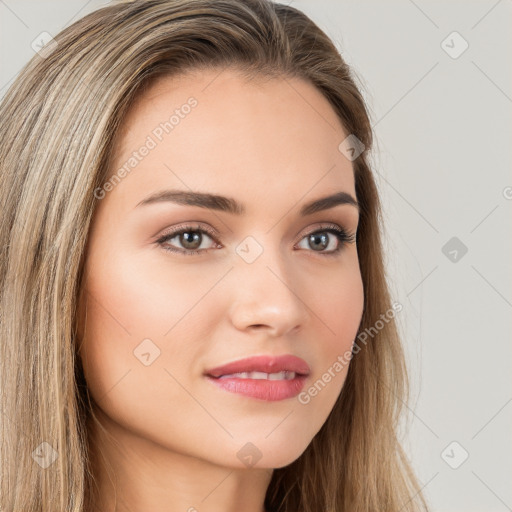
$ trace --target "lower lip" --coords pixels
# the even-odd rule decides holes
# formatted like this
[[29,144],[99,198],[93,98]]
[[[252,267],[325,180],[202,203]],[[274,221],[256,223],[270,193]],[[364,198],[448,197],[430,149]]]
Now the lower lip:
[[275,401],[292,398],[298,395],[304,387],[306,376],[297,376],[293,379],[287,380],[247,379],[237,378],[215,378],[207,375],[207,379],[222,389],[229,392],[239,394],[258,399],[268,401]]

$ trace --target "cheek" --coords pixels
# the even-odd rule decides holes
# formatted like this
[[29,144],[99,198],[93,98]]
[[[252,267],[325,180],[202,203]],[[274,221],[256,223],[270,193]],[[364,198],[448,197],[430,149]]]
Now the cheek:
[[362,315],[364,304],[364,297],[362,281],[359,272],[347,277],[339,287],[331,290],[330,296],[331,300],[324,304],[324,309],[327,323],[333,333],[331,348],[338,350],[344,350],[351,345],[356,336]]
[[[191,269],[184,271],[185,266],[173,264],[164,253],[155,258],[155,251],[147,248],[139,251],[112,243],[107,247],[95,246],[88,263],[85,298],[87,309],[85,328],[85,339],[81,351],[85,375],[91,388],[97,388],[99,395],[111,386],[128,371],[139,370],[141,366],[147,370],[169,368],[175,374],[186,373],[198,355],[197,339],[207,339],[210,319],[201,301],[218,279],[218,272],[208,272],[202,277]],[[143,366],[138,358],[149,351],[149,359],[156,361],[150,366]]]
[[332,355],[349,348],[357,334],[364,307],[364,290],[358,261],[356,255],[342,263],[338,269],[334,268],[330,273],[317,280],[317,286],[313,286],[313,281],[308,285],[311,291],[311,308],[316,315],[319,324],[323,326],[321,331],[325,333],[323,338],[322,353]]
[[136,249],[128,247],[115,252],[111,250],[103,255],[99,250],[90,263],[91,270],[87,282],[87,289],[89,293],[89,303],[95,303],[104,309],[103,315],[100,311],[97,316],[103,316],[105,323],[112,324],[117,333],[121,336],[129,335],[135,338],[155,337],[162,338],[180,322],[201,298],[213,285],[218,277],[211,273],[201,278],[194,270],[175,263],[157,248]]
[[329,279],[323,279],[323,286],[314,289],[310,284],[310,289],[314,291],[308,303],[316,316],[312,329],[318,331],[313,357],[315,362],[314,373],[303,393],[298,398],[300,404],[313,415],[324,418],[330,413],[343,387],[347,374],[351,358],[352,347],[358,331],[364,307],[364,288],[357,260],[345,265],[337,272],[332,272]]
[[199,349],[187,339],[187,323],[181,320],[201,295],[198,290],[193,290],[177,271],[171,276],[169,270],[143,261],[141,254],[134,251],[102,252],[98,246],[88,262],[85,297],[86,311],[85,328],[81,354],[85,377],[92,396],[102,409],[119,423],[143,434],[148,427],[147,418],[152,417],[167,429],[171,428],[170,420],[174,416],[166,405],[172,402],[179,411],[191,406],[189,397],[169,374],[174,377],[187,388],[191,388],[188,375],[192,362],[197,358],[193,351]]

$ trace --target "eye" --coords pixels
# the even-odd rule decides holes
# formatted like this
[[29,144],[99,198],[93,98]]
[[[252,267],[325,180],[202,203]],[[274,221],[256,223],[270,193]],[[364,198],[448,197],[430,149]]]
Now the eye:
[[[192,255],[207,251],[210,249],[198,249],[201,247],[203,240],[203,234],[215,240],[215,236],[212,230],[205,227],[187,225],[164,235],[155,242],[160,245],[161,245],[164,250],[185,255]],[[179,243],[182,244],[183,249],[178,249],[168,245],[168,242],[175,238],[177,238]]]
[[[164,250],[185,255],[193,255],[209,251],[212,248],[200,248],[204,240],[204,235],[213,240],[218,249],[222,247],[216,239],[215,233],[210,228],[198,226],[187,225],[176,229],[169,233],[165,234],[156,241]],[[313,251],[326,256],[333,256],[340,252],[343,247],[348,244],[356,242],[356,233],[349,234],[346,230],[335,224],[329,224],[311,232],[300,240],[305,241]],[[333,240],[337,242],[334,249],[326,251],[324,249],[332,246],[329,234],[334,236]],[[182,248],[177,248],[169,244],[175,238]]]
[[[316,252],[324,256],[336,256],[347,244],[356,242],[356,233],[348,233],[346,230],[335,224],[327,224],[305,236],[301,241],[304,240],[309,247],[317,248],[312,251]],[[322,250],[330,246],[331,246],[328,234],[334,235],[335,244],[335,248],[328,251]]]

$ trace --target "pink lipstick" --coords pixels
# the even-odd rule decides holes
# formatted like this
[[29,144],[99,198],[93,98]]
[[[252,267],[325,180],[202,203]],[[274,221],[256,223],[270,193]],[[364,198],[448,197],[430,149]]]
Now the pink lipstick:
[[205,374],[209,381],[226,391],[266,401],[276,401],[294,397],[300,393],[310,372],[309,366],[304,360],[292,355],[282,356],[257,356],[232,362],[206,371]]

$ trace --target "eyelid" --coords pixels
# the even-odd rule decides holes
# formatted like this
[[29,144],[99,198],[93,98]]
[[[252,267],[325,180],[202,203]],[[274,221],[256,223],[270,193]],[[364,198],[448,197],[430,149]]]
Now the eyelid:
[[161,239],[169,236],[178,234],[182,231],[188,230],[193,231],[199,231],[204,230],[207,234],[213,238],[219,236],[216,230],[205,224],[204,224],[195,221],[191,222],[186,222],[172,227],[160,234],[157,241]]
[[309,227],[301,233],[299,241],[303,239],[304,237],[317,232],[318,231],[322,231],[331,229],[336,230],[341,230],[346,234],[348,238],[355,241],[355,238],[357,234],[357,227],[355,231],[352,231],[345,227],[341,224],[329,222],[320,222],[319,225],[314,228]]

